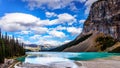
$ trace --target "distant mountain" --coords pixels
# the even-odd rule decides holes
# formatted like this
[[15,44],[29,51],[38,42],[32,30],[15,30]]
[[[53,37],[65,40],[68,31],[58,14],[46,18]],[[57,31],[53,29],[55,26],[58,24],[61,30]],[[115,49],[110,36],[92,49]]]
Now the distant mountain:
[[39,46],[36,44],[24,44],[24,46],[35,47]]

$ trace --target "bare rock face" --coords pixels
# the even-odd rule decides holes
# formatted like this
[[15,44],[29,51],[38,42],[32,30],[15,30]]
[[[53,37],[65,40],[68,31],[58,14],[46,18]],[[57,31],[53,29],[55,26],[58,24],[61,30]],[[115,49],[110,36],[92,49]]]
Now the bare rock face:
[[86,21],[84,25],[83,31],[82,34],[87,33],[91,31],[95,31],[102,32],[102,33],[111,35],[111,36],[120,41],[120,0],[98,0],[98,1],[94,3],[91,7],[90,13],[87,20]]
[[[100,49],[96,49],[95,47],[97,43],[95,43],[96,36],[101,33],[105,35],[110,35],[115,39],[119,41],[120,41],[120,0],[99,0],[95,2],[91,7],[91,9],[88,17],[84,24],[84,27],[82,32],[78,37],[77,36],[75,40],[68,43],[62,46],[61,47],[61,48],[57,48],[56,47],[56,51],[57,49],[61,49],[64,51],[68,51],[69,53],[69,51],[76,52],[94,51],[98,51]],[[80,38],[87,34],[90,34],[88,33],[92,33],[92,36],[91,36],[80,42],[79,40],[82,39]],[[68,48],[67,45],[70,45]],[[64,46],[64,50],[62,48],[63,48]],[[95,33],[96,32],[98,33]],[[73,44],[74,43],[76,44]]]
[[[94,3],[91,7],[91,9],[88,17],[86,21],[85,22],[84,27],[82,32],[76,39],[76,40],[80,38],[84,35],[91,32],[93,33],[93,35],[89,37],[89,38],[82,42],[79,42],[79,44],[77,44],[71,47],[65,49],[62,51],[72,51],[76,52],[87,51],[97,51],[99,50],[95,48],[96,43],[95,42],[95,35],[96,37],[99,33],[103,33],[105,35],[111,35],[111,36],[119,41],[120,41],[120,0],[98,0],[98,1]],[[94,32],[98,32],[98,34],[96,33]]]

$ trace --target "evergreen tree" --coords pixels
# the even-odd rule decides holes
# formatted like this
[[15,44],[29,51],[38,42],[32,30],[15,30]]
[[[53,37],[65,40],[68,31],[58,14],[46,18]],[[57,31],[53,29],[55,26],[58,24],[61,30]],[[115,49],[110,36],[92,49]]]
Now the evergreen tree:
[[15,41],[14,35],[11,39],[7,34],[7,33],[6,31],[5,35],[6,36],[2,35],[1,30],[0,28],[0,63],[3,63],[4,62],[4,58],[10,58],[16,56],[20,56],[25,55],[25,51],[23,47],[22,48],[23,44],[23,42],[21,45],[17,39]]

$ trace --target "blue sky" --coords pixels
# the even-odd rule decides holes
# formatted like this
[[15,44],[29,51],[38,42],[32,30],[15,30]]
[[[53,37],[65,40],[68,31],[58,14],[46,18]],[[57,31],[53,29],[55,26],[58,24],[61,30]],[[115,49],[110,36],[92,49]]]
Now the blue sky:
[[89,13],[90,7],[91,6],[93,2],[98,1],[96,0],[0,0],[0,27],[2,30],[3,34],[5,33],[3,32],[8,32],[9,37],[10,36],[14,35],[15,37],[19,39],[20,42],[23,42],[27,44],[31,44],[48,45],[57,46],[68,42],[72,40],[78,35],[81,33],[83,26],[84,22],[86,19]]

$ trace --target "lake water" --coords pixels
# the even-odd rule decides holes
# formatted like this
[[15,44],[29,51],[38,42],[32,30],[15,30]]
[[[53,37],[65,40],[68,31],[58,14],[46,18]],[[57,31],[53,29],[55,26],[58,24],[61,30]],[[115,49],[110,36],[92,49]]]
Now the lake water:
[[80,52],[76,53],[72,52],[26,52],[26,55],[28,56],[24,57],[18,58],[18,60],[24,62],[25,63],[40,64],[46,65],[51,63],[64,62],[79,61],[87,61],[92,60],[98,58],[105,58],[113,56],[120,56],[120,53],[114,53],[100,52]]

